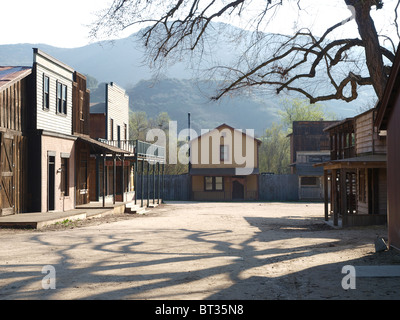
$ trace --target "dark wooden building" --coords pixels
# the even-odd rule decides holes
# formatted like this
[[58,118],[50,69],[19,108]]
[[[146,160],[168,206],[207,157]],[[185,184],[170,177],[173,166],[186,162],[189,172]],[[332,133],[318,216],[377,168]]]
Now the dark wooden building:
[[387,183],[388,239],[389,246],[400,249],[400,171],[399,167],[400,163],[400,144],[399,146],[400,137],[400,51],[398,50],[394,61],[389,79],[383,97],[378,105],[378,110],[375,122],[377,133],[381,136],[385,136],[387,140]]
[[25,212],[29,201],[27,193],[27,181],[26,177],[27,173],[26,142],[26,112],[30,105],[31,97],[31,93],[30,89],[32,68],[28,67],[0,67],[0,139],[1,143],[0,152],[0,216]]
[[[343,226],[358,226],[380,224],[385,224],[387,211],[386,204],[386,138],[378,135],[374,128],[374,120],[376,116],[376,109],[371,109],[352,118],[346,119],[325,129],[330,134],[330,149],[331,160],[315,166],[322,166],[324,170],[324,179],[326,187],[324,191],[325,207],[325,219],[329,220],[330,215],[333,215],[334,224],[338,225],[340,218]],[[329,195],[330,191],[330,210],[329,207]]]
[[299,200],[322,201],[324,192],[323,173],[323,169],[319,167],[313,167],[314,164],[323,162],[330,159],[330,148],[329,133],[324,131],[325,128],[337,122],[335,121],[294,121],[292,125],[293,131],[289,134],[290,140],[290,157],[291,173],[299,176]]

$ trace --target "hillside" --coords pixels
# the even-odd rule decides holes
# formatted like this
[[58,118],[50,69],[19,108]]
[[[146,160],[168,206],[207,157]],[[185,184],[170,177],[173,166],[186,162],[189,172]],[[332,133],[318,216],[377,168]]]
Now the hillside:
[[[188,111],[192,116],[192,120],[194,128],[209,128],[224,122],[239,128],[256,128],[256,134],[261,135],[276,117],[276,110],[283,95],[257,93],[225,98],[218,102],[210,102],[208,98],[213,95],[216,87],[216,82],[201,80],[187,80],[193,78],[193,73],[189,66],[187,61],[180,61],[167,70],[157,83],[152,81],[153,72],[148,66],[143,64],[143,50],[138,42],[138,34],[134,34],[129,37],[111,42],[98,42],[83,47],[70,49],[52,47],[44,44],[32,44],[0,45],[0,65],[32,65],[32,48],[37,47],[74,68],[81,73],[89,75],[95,78],[100,82],[114,82],[125,88],[130,96],[131,111],[145,110],[149,117],[154,117],[160,112],[167,111],[172,120],[177,120],[179,127],[186,125]],[[330,101],[325,103],[328,110],[337,114],[339,119],[355,115],[361,109],[371,105],[372,90],[365,90],[356,101],[349,103],[338,101]],[[218,45],[213,48],[214,60],[229,60],[234,54],[235,50],[225,34],[216,34]],[[92,102],[97,100],[103,95],[92,90]],[[208,62],[208,56],[202,56],[199,63],[205,67]]]

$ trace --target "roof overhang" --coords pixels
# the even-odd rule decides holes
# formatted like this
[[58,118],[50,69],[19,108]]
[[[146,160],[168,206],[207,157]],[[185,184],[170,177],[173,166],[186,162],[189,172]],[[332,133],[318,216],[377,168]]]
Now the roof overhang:
[[76,134],[77,138],[78,141],[82,141],[90,145],[92,155],[93,154],[118,154],[123,155],[121,154],[127,155],[132,154],[128,151],[115,147],[109,145],[91,138],[89,136],[85,135],[80,135]]
[[363,156],[344,159],[336,160],[332,160],[327,162],[315,164],[315,167],[322,167],[326,170],[335,169],[345,169],[368,168],[386,168],[387,164],[387,159],[386,155],[369,155],[367,156]]

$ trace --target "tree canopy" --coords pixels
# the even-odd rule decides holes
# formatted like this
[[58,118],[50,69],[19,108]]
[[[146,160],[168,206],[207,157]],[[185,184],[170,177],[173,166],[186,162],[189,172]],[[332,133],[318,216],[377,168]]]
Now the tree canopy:
[[[114,0],[109,8],[99,14],[99,19],[93,23],[92,35],[99,38],[113,34],[135,25],[146,26],[141,35],[149,63],[157,68],[194,54],[203,54],[210,39],[211,29],[215,27],[211,22],[240,20],[243,26],[252,31],[252,36],[248,38],[245,48],[233,63],[213,65],[210,69],[225,80],[213,98],[218,99],[229,93],[234,93],[244,88],[261,87],[273,88],[277,94],[283,91],[293,91],[306,97],[312,103],[334,99],[350,102],[358,97],[358,89],[364,86],[372,86],[378,99],[382,96],[399,39],[397,12],[400,0],[394,1],[370,0],[333,0],[328,2],[316,0],[268,0],[264,1],[246,0]],[[338,19],[329,26],[321,25],[302,26],[304,20],[297,19],[292,33],[281,35],[268,33],[278,21],[273,18],[283,11],[296,9],[299,17],[317,6],[325,6],[326,11],[332,9],[333,4],[347,9],[348,17]],[[392,32],[389,36],[385,33],[388,29],[376,28],[374,18],[380,14],[386,17]],[[358,31],[358,35],[349,37],[346,33],[337,32],[349,25]],[[232,39],[233,43],[240,41],[237,37]],[[316,14],[308,18],[318,18]]]

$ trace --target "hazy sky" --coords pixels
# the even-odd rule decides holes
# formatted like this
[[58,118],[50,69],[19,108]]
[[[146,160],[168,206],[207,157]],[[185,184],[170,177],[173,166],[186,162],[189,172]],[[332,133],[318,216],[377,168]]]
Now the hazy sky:
[[[112,0],[7,0],[0,0],[0,6],[2,30],[0,34],[0,44],[31,43],[43,43],[55,46],[68,48],[83,46],[89,43],[89,30],[88,25],[96,19],[95,12],[108,7]],[[288,1],[288,7],[284,10],[279,10],[278,14],[274,16],[274,21],[266,28],[271,32],[289,32],[300,25],[310,27],[314,32],[316,27],[320,27],[320,32],[340,21],[350,16],[350,12],[346,7],[343,0],[301,0],[302,14],[300,21],[297,12],[297,1]],[[390,27],[389,15],[396,1],[386,0],[384,7],[387,12],[373,10],[378,31]],[[349,23],[347,27],[340,30],[346,37],[355,37],[359,35],[354,21]],[[137,30],[129,30],[121,36],[129,35]],[[266,0],[253,0],[264,4]]]

